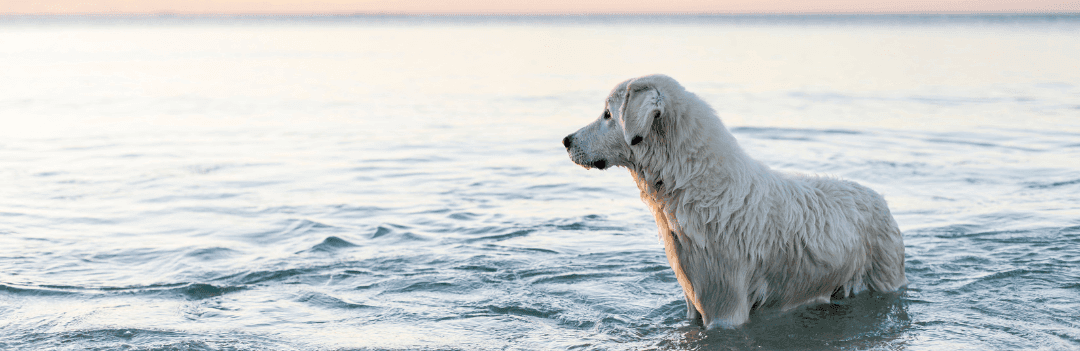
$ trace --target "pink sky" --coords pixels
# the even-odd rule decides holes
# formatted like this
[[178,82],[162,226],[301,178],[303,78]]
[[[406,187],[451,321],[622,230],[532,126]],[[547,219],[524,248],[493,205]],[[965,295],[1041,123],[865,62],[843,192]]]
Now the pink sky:
[[1026,1],[982,0],[902,0],[880,1],[856,0],[725,0],[715,1],[693,0],[609,0],[593,1],[571,0],[454,0],[446,1],[420,0],[188,0],[1,0],[0,14],[60,14],[117,13],[240,14],[377,14],[381,13],[404,14],[564,14],[637,13],[1014,13],[1033,13],[1080,12],[1080,0],[1034,0]]

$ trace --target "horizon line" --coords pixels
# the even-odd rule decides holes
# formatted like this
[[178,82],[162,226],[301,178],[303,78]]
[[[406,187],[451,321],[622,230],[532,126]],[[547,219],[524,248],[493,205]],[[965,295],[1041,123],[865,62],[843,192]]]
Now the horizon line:
[[1080,10],[1076,11],[895,11],[823,11],[819,12],[799,11],[723,12],[696,12],[674,11],[642,12],[474,12],[374,12],[352,11],[330,12],[190,12],[174,11],[138,12],[115,12],[49,13],[45,12],[33,13],[0,12],[0,16],[48,17],[85,16],[160,16],[164,17],[207,16],[236,16],[295,17],[306,16],[329,17],[369,16],[420,17],[481,17],[500,16],[515,17],[596,16],[733,16],[765,16],[772,15],[795,16],[852,15],[1051,15],[1080,16]]

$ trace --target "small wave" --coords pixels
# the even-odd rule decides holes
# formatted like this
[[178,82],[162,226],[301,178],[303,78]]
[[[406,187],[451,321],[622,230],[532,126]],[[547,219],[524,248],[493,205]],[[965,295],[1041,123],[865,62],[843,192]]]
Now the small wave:
[[528,190],[546,190],[575,187],[575,184],[563,183],[556,183],[552,184],[547,184],[535,185],[529,186],[524,189]]
[[512,305],[508,306],[504,305],[489,305],[485,307],[491,314],[498,315],[514,315],[534,317],[548,319],[555,317],[561,312],[561,310],[544,306],[535,306]]
[[55,295],[100,294],[114,293],[142,295],[147,294],[178,294],[192,300],[198,300],[221,295],[245,289],[239,286],[222,286],[200,283],[172,283],[170,284],[163,284],[111,287],[89,287],[54,285],[47,285],[32,287],[24,287],[13,285],[0,284],[0,292],[5,292],[27,296],[51,296]]
[[400,289],[397,289],[397,292],[408,293],[408,292],[429,291],[445,291],[455,289],[456,285],[452,283],[448,282],[434,282],[420,281],[408,285]]
[[964,255],[956,257],[950,260],[950,263],[957,264],[969,264],[984,265],[992,263],[990,259],[984,257],[969,255]]
[[[994,289],[1010,285],[1015,285],[1004,282],[1018,278],[1025,279],[1032,275],[1046,275],[1054,272],[1047,270],[1017,269],[1012,269],[1006,271],[998,272],[977,278],[960,286],[956,290],[961,292],[968,293],[976,291],[983,291],[989,288]],[[1021,285],[1029,285],[1026,282]]]
[[501,241],[511,239],[513,238],[526,236],[530,234],[536,230],[525,229],[523,230],[518,230],[510,233],[494,235],[486,236],[477,238],[469,239],[464,242],[471,243],[483,241]]
[[192,250],[192,251],[185,254],[186,257],[196,258],[204,261],[228,258],[237,252],[236,250],[220,247],[215,247],[211,248],[204,248]]
[[1071,185],[1080,184],[1080,179],[1072,179],[1074,180],[1061,181],[1057,182],[1045,183],[1029,183],[1026,188],[1035,189],[1043,189],[1054,188]]
[[[250,272],[242,275],[238,280],[242,284],[256,284],[265,282],[282,280],[286,278],[302,275],[309,272],[311,270],[294,268],[292,269],[261,271]],[[231,280],[235,276],[222,278]]]
[[4,292],[17,295],[30,296],[40,296],[63,295],[77,294],[79,292],[67,289],[43,287],[25,287],[14,285],[0,284],[0,292]]
[[534,253],[559,254],[560,252],[548,249],[539,248],[521,247],[506,246],[502,245],[490,244],[484,244],[483,247],[487,249],[492,249],[498,251],[511,252]]
[[639,272],[647,273],[658,272],[666,272],[671,268],[667,263],[659,264],[646,264],[649,262],[643,262],[644,264],[637,267],[631,268],[632,271]]
[[475,265],[463,265],[461,266],[454,267],[454,269],[458,270],[478,272],[487,272],[489,273],[496,272],[500,269],[494,267]]
[[921,140],[929,143],[940,144],[958,145],[985,148],[1003,149],[1030,152],[1039,152],[1045,150],[1038,148],[1024,147],[1012,145],[1005,145],[989,141],[978,141],[963,139],[972,137],[961,134],[941,134],[932,137],[922,138]]
[[211,164],[209,165],[190,165],[182,168],[190,173],[203,175],[217,171],[230,166],[226,164]]
[[1080,234],[1080,226],[1072,226],[1068,227],[1058,229],[1059,234],[1072,234],[1072,236],[1077,236],[1075,235]]
[[585,281],[594,281],[605,278],[610,278],[615,274],[611,272],[596,272],[592,273],[575,273],[559,274],[551,276],[540,277],[532,281],[533,284],[572,284]]
[[210,194],[195,194],[175,195],[161,196],[139,200],[140,202],[147,203],[166,203],[181,202],[187,200],[217,200],[233,198],[241,196],[239,193],[214,193]]
[[375,306],[368,305],[360,303],[352,302],[320,292],[306,292],[294,298],[294,301],[325,308],[346,309],[353,309],[376,308]]
[[440,162],[452,161],[451,158],[433,155],[426,155],[423,157],[414,157],[392,158],[378,158],[361,160],[360,163],[372,163],[398,165],[417,163]]
[[393,230],[389,228],[383,226],[379,226],[376,230],[370,237],[370,239],[374,239],[382,237],[392,233]]
[[966,104],[977,104],[996,103],[1008,101],[1008,99],[1000,98],[974,98],[956,97],[934,96],[912,96],[907,98],[907,100],[928,104],[943,106],[958,106]]
[[931,235],[940,238],[952,238],[963,237],[983,229],[983,226],[971,224],[957,224],[936,228],[931,228],[917,231],[919,232]]
[[534,282],[556,276],[576,273],[581,269],[569,266],[549,266],[530,269],[525,269],[517,271],[513,276],[509,276],[507,280],[523,280],[529,282]]
[[388,240],[399,241],[429,241],[432,239],[406,231],[399,230],[401,229],[409,227],[393,225],[379,225],[369,238],[370,239]]
[[602,215],[590,214],[577,218],[565,218],[552,220],[538,226],[541,228],[552,228],[561,231],[625,231],[628,229],[620,226],[604,225],[612,222]]
[[820,134],[860,135],[866,133],[858,131],[842,129],[817,129],[795,128],[765,127],[734,127],[730,129],[733,133],[758,134],[798,133],[811,135]]
[[374,206],[360,206],[342,204],[340,205],[330,206],[335,212],[333,213],[337,216],[351,217],[344,214],[356,214],[362,217],[367,217],[373,214],[387,211],[386,208]]
[[309,249],[304,251],[313,252],[333,252],[348,248],[360,246],[335,236],[330,236],[325,239],[320,243],[315,245]]
[[176,289],[184,296],[192,300],[199,300],[223,295],[227,293],[243,290],[244,288],[236,286],[217,286],[208,284],[196,283]]
[[451,219],[460,220],[472,220],[480,215],[477,215],[477,214],[469,212],[457,212],[459,213],[454,213],[448,216],[447,217]]
[[307,219],[301,219],[299,220],[293,220],[293,224],[288,227],[285,231],[292,233],[301,233],[316,229],[336,228],[335,226],[326,224],[319,222]]
[[[116,349],[133,350],[177,350],[200,351],[225,350],[284,350],[307,349],[300,344],[292,344],[260,337],[252,337],[237,333],[227,333],[219,335],[194,335],[179,331],[132,328],[104,328],[100,329],[91,329],[69,330],[57,332],[35,332],[24,335],[17,339],[10,339],[17,348],[26,350],[47,349],[57,349],[58,344],[62,345],[61,349],[82,350],[112,350]],[[0,341],[0,346],[5,344]]]
[[308,219],[289,219],[283,222],[284,229],[252,232],[241,234],[239,236],[253,243],[260,244],[268,244],[278,242],[284,238],[290,238],[299,236],[311,232],[342,232],[346,229],[339,227]]
[[101,341],[109,339],[120,339],[129,341],[138,338],[145,338],[151,336],[159,340],[180,335],[180,333],[169,331],[145,329],[125,328],[107,328],[105,329],[98,329],[78,330],[68,331],[57,333],[62,335],[61,339],[68,343],[72,342],[89,341]]

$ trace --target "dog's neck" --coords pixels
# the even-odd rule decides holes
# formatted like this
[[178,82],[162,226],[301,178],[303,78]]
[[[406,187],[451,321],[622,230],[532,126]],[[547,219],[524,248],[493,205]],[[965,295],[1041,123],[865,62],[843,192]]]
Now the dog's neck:
[[[747,205],[747,199],[763,192],[768,192],[766,179],[775,176],[767,167],[752,159],[738,146],[734,137],[710,109],[697,111],[680,111],[680,113],[709,113],[660,123],[663,129],[647,145],[634,151],[629,169],[641,192],[642,199],[659,219],[666,218],[663,222],[669,224],[666,229],[674,233],[685,246],[703,247],[707,229],[701,227],[687,228],[686,225],[702,225],[713,220],[719,223],[731,220],[730,215]],[[695,219],[690,216],[702,216]]]
[[[739,146],[734,136],[729,132],[711,109],[702,104],[689,104],[691,108],[675,112],[682,115],[667,116],[667,120],[655,120],[651,138],[646,139],[644,146],[633,151],[630,170],[641,191],[656,196],[668,195],[681,189],[696,187],[724,187],[746,185],[754,179],[761,179],[760,173],[768,173],[767,167],[752,159]],[[685,114],[697,114],[694,119]]]

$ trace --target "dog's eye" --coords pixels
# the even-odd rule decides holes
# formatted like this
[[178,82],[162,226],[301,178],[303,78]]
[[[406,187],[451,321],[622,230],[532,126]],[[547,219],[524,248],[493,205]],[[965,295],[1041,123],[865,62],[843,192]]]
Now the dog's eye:
[[610,119],[611,117],[610,111],[606,109],[603,118],[606,119]]

